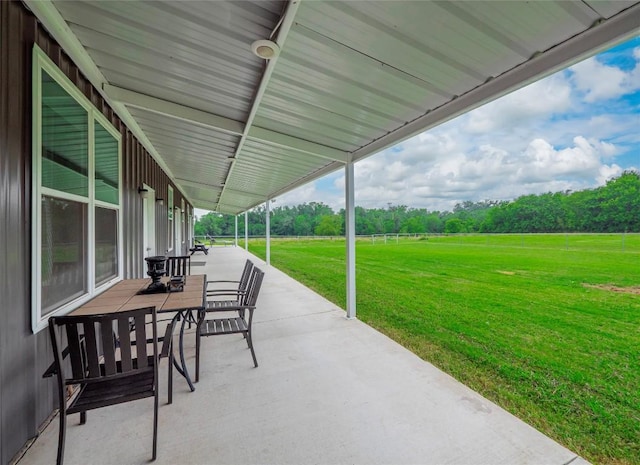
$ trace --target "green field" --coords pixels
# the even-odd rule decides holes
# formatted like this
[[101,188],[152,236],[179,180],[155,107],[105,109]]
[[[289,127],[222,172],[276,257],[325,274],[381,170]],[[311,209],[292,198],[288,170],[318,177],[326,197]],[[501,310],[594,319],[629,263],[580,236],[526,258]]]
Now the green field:
[[[366,238],[357,241],[357,317],[361,319],[593,463],[614,464],[640,464],[640,235],[610,235],[490,235],[407,238]],[[345,304],[345,240],[285,240],[272,240],[271,263],[344,308]],[[265,240],[249,241],[252,253],[265,258]]]

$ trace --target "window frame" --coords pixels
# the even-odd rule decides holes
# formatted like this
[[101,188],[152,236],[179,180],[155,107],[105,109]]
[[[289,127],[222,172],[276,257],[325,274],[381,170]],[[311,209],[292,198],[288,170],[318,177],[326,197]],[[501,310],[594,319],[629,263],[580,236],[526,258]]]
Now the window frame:
[[186,217],[187,217],[185,208],[185,204],[184,197],[181,201],[181,225],[182,229],[181,233],[182,237],[182,243],[183,247],[186,242],[187,237],[188,233],[187,231],[188,227],[186,221]]
[[[122,136],[109,121],[35,43],[32,52],[32,221],[31,233],[32,257],[32,267],[31,280],[32,286],[31,325],[33,333],[37,333],[46,327],[51,316],[63,315],[70,312],[122,279],[124,267],[123,262],[124,254],[123,241]],[[87,274],[84,278],[87,290],[84,294],[62,305],[42,316],[42,266],[41,262],[42,240],[42,201],[43,195],[84,204],[87,208],[87,254],[86,258]],[[86,198],[80,195],[68,193],[51,188],[42,186],[42,75],[44,71],[87,112],[88,136],[88,194]],[[98,123],[117,140],[118,162],[118,205],[95,199],[95,123]],[[116,211],[117,230],[117,275],[96,287],[96,257],[95,212],[96,207],[111,209]]]
[[168,238],[167,252],[172,252],[174,248],[175,237],[174,222],[174,191],[172,186],[168,184],[168,201],[167,210],[168,232]]

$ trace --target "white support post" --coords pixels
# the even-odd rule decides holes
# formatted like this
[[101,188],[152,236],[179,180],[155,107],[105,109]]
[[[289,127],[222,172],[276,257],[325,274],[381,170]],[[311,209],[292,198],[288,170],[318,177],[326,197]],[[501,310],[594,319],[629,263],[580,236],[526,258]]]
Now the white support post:
[[246,210],[244,214],[245,226],[245,250],[248,251],[248,213]]
[[355,280],[356,274],[355,249],[355,211],[354,188],[354,166],[353,162],[348,162],[345,167],[345,226],[346,248],[346,294],[347,300],[346,304],[347,318],[352,319],[356,318],[356,284]]
[[235,237],[234,246],[237,247],[238,245],[238,218],[236,214],[235,217]]
[[266,203],[266,255],[266,265],[269,266],[270,264],[270,200],[267,200]]

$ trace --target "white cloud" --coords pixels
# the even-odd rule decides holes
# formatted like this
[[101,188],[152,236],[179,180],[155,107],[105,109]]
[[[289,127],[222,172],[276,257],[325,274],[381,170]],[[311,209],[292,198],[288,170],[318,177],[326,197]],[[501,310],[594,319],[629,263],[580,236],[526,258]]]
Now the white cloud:
[[472,134],[493,132],[527,124],[532,121],[558,113],[566,111],[571,105],[571,87],[562,74],[556,74],[513,92],[500,99],[493,101],[471,112],[468,118],[466,130]]
[[[458,151],[426,161],[413,160],[413,164],[393,159],[399,154],[389,151],[357,163],[355,167],[356,204],[367,207],[386,207],[388,203],[427,208],[431,210],[450,210],[457,203],[466,200],[478,201],[487,199],[500,200],[511,199],[524,194],[583,189],[587,186],[602,184],[612,176],[618,175],[623,171],[618,165],[605,163],[615,149],[612,144],[576,135],[571,147],[557,148],[543,138],[532,139],[521,151],[511,151],[487,143],[469,154]],[[337,210],[344,207],[344,175],[339,175],[333,182],[334,191],[321,199]],[[306,196],[301,193],[293,197],[297,199]]]
[[295,205],[317,201],[320,196],[320,192],[316,188],[315,183],[309,183],[297,189],[282,195],[275,199],[274,207],[282,205]]
[[573,72],[573,80],[578,90],[585,93],[584,100],[589,103],[595,102],[601,100],[613,99],[640,89],[640,47],[634,49],[632,54],[636,62],[635,67],[629,71],[625,71],[617,67],[604,64],[599,61],[597,57],[593,57],[575,65],[569,69]]

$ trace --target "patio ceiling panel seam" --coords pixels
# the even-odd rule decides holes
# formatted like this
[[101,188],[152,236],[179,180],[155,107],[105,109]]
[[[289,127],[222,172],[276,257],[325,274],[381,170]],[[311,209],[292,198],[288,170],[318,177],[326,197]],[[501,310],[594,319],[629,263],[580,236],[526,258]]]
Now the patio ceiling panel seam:
[[301,152],[334,161],[339,161],[346,163],[347,157],[346,153],[337,149],[283,134],[255,126],[250,128],[246,138],[254,140],[268,142],[269,144],[284,148],[289,148]]
[[288,93],[292,94],[301,93],[300,99],[309,98],[308,95],[314,93],[322,98],[324,102],[331,102],[331,106],[341,106],[348,110],[354,110],[375,116],[386,124],[389,120],[394,121],[398,124],[402,124],[405,121],[396,117],[393,113],[389,112],[385,113],[381,110],[377,108],[371,108],[363,104],[356,99],[347,100],[348,97],[338,98],[332,93],[322,88],[315,88],[306,82],[299,82],[287,75],[282,75],[278,74],[277,78],[279,82],[279,88],[282,93],[284,88]]
[[[341,52],[346,55],[349,55],[349,60],[362,62],[369,65],[374,63],[383,71],[417,87],[445,98],[449,98],[451,94],[438,86],[422,78],[408,72],[373,56],[364,53],[348,45],[326,36],[305,26],[301,25],[300,27],[306,30],[305,36],[332,49],[337,50],[339,46]],[[467,74],[476,80],[483,80],[474,72],[468,70]],[[453,68],[457,69],[454,65]]]
[[205,154],[215,155],[227,158],[231,152],[232,145],[225,143],[228,141],[212,138],[208,141],[196,138],[189,140],[187,135],[182,133],[175,133],[169,132],[169,134],[163,133],[160,128],[155,128],[148,126],[143,129],[160,145],[169,146],[186,150],[198,155]]
[[[152,46],[146,43],[142,44],[129,41],[121,37],[116,37],[100,30],[94,30],[78,24],[72,24],[71,29],[85,45],[87,49],[100,52],[106,55],[119,56],[126,58],[144,54],[160,61],[170,59],[172,64],[180,68],[191,67],[205,74],[216,73],[219,68],[219,62],[224,61],[222,57],[207,55],[209,61],[205,63],[197,54],[205,55],[199,48],[194,51],[184,50],[179,53],[168,53],[165,44],[160,44],[156,41]],[[240,69],[240,65],[231,57],[224,57],[226,75],[219,78],[229,81],[230,75],[234,84],[239,79],[249,83],[250,79],[244,79],[249,72],[245,69]],[[256,69],[255,74],[259,73]]]
[[[92,54],[101,69],[108,70],[110,74],[117,72],[132,79],[136,79],[141,75],[154,76],[160,76],[165,80],[180,82],[182,86],[188,89],[198,88],[203,90],[224,92],[226,95],[245,98],[249,100],[250,96],[243,86],[227,78],[219,77],[212,72],[204,73],[198,73],[193,67],[189,69],[189,73],[185,72],[184,68],[171,67],[167,65],[162,69],[153,64],[148,64],[148,57],[145,62],[137,61],[124,57],[120,57],[94,48],[90,48]],[[211,82],[204,83],[204,76]]]
[[220,189],[222,186],[222,184],[215,184],[203,183],[186,179],[182,178],[176,178],[177,181],[179,181],[186,186],[198,188],[207,188],[211,189],[216,188]]
[[238,169],[243,166],[258,166],[262,164],[266,167],[273,165],[275,163],[285,165],[288,167],[298,167],[305,170],[320,166],[324,166],[325,162],[321,164],[306,158],[297,157],[293,154],[289,154],[282,151],[270,151],[265,150],[257,152],[252,148],[248,148],[245,153],[253,155],[250,159],[245,158],[238,160],[239,166],[235,168]]
[[489,25],[480,21],[477,17],[465,10],[465,8],[451,2],[439,1],[434,1],[433,4],[477,30],[488,36],[507,47],[515,53],[524,58],[529,58],[531,54],[521,42],[513,39]]

